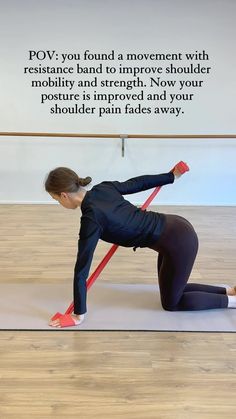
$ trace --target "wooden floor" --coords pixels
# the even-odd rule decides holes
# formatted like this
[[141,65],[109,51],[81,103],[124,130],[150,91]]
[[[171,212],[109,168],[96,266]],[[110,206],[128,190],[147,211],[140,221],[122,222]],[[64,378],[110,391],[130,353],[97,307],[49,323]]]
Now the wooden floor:
[[[209,419],[236,418],[236,336],[232,333],[214,333],[94,332],[62,331],[56,330],[47,332],[0,332],[0,418],[24,419],[33,418],[127,419]],[[79,225],[79,211],[68,211],[57,205],[34,206],[2,205],[0,209],[1,224],[0,229],[0,282],[15,283],[39,282],[56,284],[65,282],[71,288]],[[200,248],[191,279],[199,282],[236,284],[236,207],[161,207],[161,212],[176,213],[185,216],[193,223],[200,239]],[[132,249],[119,249],[99,279],[104,281],[133,283],[137,282],[152,283],[156,280],[156,254],[146,248],[133,253]],[[94,267],[110,246],[100,242],[94,260]]]

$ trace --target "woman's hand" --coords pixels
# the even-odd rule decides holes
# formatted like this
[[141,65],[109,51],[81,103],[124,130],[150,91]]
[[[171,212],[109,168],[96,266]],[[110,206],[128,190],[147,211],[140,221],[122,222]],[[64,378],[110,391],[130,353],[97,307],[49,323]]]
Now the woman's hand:
[[[83,322],[85,318],[85,314],[80,315],[72,314],[71,315],[71,316],[75,324],[75,326],[79,325]],[[60,317],[55,320],[50,320],[49,325],[53,327],[57,327],[60,328],[61,326],[60,321]]]
[[173,175],[174,173],[175,178],[178,178],[186,172],[189,171],[189,167],[188,166],[185,162],[181,161],[180,162],[175,165],[176,166],[172,169]]
[[179,171],[177,166],[176,166],[173,171],[173,173],[175,177],[175,178],[179,178],[183,173],[182,173]]

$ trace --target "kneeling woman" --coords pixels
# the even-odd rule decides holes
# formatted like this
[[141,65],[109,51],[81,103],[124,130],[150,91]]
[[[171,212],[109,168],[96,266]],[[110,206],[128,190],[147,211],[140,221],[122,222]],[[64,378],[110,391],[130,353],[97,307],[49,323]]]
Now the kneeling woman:
[[[59,167],[51,171],[46,179],[45,186],[46,191],[65,208],[72,209],[80,207],[82,212],[78,246],[78,251],[74,274],[74,312],[71,316],[72,323],[78,326],[83,320],[87,310],[86,303],[87,290],[86,283],[94,252],[99,239],[125,247],[148,247],[159,253],[157,266],[162,306],[166,310],[174,311],[187,310],[198,310],[236,307],[236,296],[235,288],[229,288],[191,283],[187,284],[198,249],[198,239],[193,227],[187,220],[177,215],[170,215],[149,211],[143,211],[124,199],[123,195],[130,194],[173,183],[176,177],[180,177],[181,173],[177,164],[172,171],[164,174],[139,176],[123,182],[115,181],[106,181],[94,186],[89,192],[83,188],[91,182],[91,177],[81,178],[69,168]],[[61,327],[61,318],[50,321],[50,326]]]

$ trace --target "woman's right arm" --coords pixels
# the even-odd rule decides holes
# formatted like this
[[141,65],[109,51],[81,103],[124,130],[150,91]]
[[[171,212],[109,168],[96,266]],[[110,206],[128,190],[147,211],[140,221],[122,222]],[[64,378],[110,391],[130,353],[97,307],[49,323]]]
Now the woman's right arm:
[[80,235],[78,245],[78,249],[77,258],[74,270],[74,284],[73,288],[74,300],[74,314],[85,314],[87,310],[86,299],[87,301],[87,286],[86,282],[89,272],[93,257],[94,252],[101,234],[101,230],[99,225],[93,221],[89,219],[82,217],[81,222]]

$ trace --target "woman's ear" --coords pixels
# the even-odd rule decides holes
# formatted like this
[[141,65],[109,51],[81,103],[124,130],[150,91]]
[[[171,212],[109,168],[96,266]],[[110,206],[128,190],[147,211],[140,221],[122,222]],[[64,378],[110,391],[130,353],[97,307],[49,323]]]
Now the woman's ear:
[[68,199],[68,194],[65,192],[60,192],[62,193],[58,196],[61,198]]

